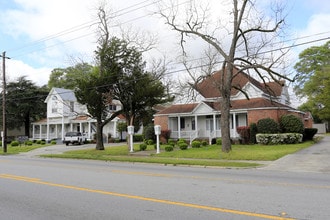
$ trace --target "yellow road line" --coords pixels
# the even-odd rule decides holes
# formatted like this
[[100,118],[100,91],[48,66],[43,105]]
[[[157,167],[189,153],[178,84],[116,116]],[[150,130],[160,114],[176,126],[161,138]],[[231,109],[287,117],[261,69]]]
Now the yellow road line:
[[206,210],[232,214],[256,217],[265,219],[280,220],[294,220],[293,218],[289,218],[258,213],[249,212],[223,208],[187,203],[183,202],[179,202],[159,199],[140,196],[125,194],[113,192],[92,189],[67,185],[48,182],[42,181],[39,179],[13,175],[7,174],[0,174],[0,178],[8,179],[27,182],[62,188],[71,189],[75,190],[88,192],[101,194],[114,196],[145,201],[147,201],[166,204],[193,208]]

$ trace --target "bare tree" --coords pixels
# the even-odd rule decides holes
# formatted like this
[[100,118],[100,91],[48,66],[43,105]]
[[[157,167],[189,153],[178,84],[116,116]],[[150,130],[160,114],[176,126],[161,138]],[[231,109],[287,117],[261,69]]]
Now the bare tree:
[[[222,152],[231,152],[230,127],[230,94],[233,87],[232,82],[233,78],[242,71],[249,72],[250,69],[264,82],[271,80],[279,83],[283,79],[291,81],[289,77],[279,72],[280,65],[287,51],[272,50],[274,47],[279,48],[274,42],[280,35],[284,25],[283,6],[274,3],[270,10],[261,11],[257,6],[254,0],[230,0],[217,1],[216,5],[209,5],[204,3],[210,1],[192,1],[184,5],[186,13],[182,13],[182,3],[171,1],[170,5],[166,5],[167,1],[160,5],[159,13],[166,21],[167,25],[180,34],[180,43],[184,56],[189,48],[185,45],[188,39],[200,39],[217,51],[218,55],[222,57],[223,61],[220,69],[221,75],[220,80],[213,85],[218,88],[221,95],[221,122]],[[269,16],[271,10],[273,17]]]

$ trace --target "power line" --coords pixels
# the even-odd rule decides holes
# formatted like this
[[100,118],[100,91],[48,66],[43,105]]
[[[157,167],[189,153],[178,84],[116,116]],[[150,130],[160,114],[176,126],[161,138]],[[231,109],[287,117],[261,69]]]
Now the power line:
[[[51,35],[49,35],[45,37],[27,44],[20,47],[15,48],[8,50],[11,52],[35,46],[37,46],[45,42],[50,40],[55,39],[58,37],[70,34],[90,27],[98,23],[93,20],[81,24],[73,27],[72,27]],[[115,15],[109,15],[108,14],[107,19],[111,19],[122,16],[126,14],[134,12],[149,6],[155,4],[161,0],[155,1],[150,2],[152,3],[147,3],[151,1],[150,0],[146,0],[127,7],[114,12]],[[88,36],[94,33],[94,32],[86,34],[85,34],[63,42],[36,50],[37,51],[45,49],[68,42],[81,38]],[[120,25],[114,25],[111,27],[115,27]],[[35,51],[35,50],[28,52],[30,53]],[[18,55],[20,56],[15,56],[13,57],[18,57],[23,55]],[[23,54],[24,55],[28,53]],[[144,16],[145,17],[148,15]]]
[[[257,54],[253,55],[256,56],[260,54],[264,54],[276,51],[279,51],[284,49],[288,49],[304,45],[321,41],[328,40],[330,39],[330,37],[325,37],[327,38],[322,38],[301,43],[289,46],[283,48],[279,48],[261,52]],[[170,75],[176,73],[187,71],[186,67],[181,69],[175,70],[167,72],[166,73],[165,75]],[[27,97],[16,99],[11,99],[14,100],[19,101],[21,100],[32,99],[36,98],[47,97],[47,95],[43,96],[39,96]],[[109,83],[106,83],[102,85],[96,87],[92,87],[89,89],[99,88],[113,85],[117,83],[118,82],[113,82]],[[199,65],[190,67],[188,70],[191,70],[200,68],[208,66],[210,64],[206,64],[202,65]],[[143,78],[139,78],[141,79],[132,79],[132,81],[141,80],[143,80]],[[220,64],[224,62],[222,61],[219,61],[214,64]],[[67,91],[69,92],[63,92],[63,94],[67,93],[71,93],[71,91]],[[128,81],[127,81],[128,83],[130,82]],[[198,58],[201,59],[203,58]]]

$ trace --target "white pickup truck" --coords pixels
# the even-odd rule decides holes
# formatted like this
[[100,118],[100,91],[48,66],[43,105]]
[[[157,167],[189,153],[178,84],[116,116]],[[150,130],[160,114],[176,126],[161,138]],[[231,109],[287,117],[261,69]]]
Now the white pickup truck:
[[67,144],[65,145],[74,144],[80,144],[78,145],[85,143],[86,139],[86,136],[84,135],[80,132],[67,132],[65,135],[63,143]]

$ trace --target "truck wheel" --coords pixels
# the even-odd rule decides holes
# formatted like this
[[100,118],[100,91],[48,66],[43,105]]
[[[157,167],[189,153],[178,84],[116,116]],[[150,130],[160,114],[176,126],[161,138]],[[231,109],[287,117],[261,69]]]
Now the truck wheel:
[[69,144],[67,141],[66,143],[65,143],[67,147]]

